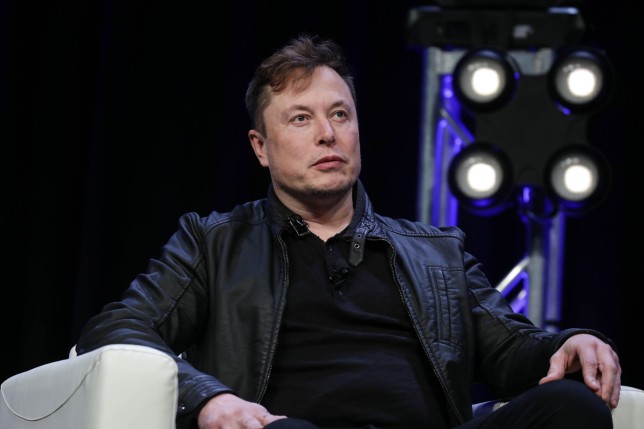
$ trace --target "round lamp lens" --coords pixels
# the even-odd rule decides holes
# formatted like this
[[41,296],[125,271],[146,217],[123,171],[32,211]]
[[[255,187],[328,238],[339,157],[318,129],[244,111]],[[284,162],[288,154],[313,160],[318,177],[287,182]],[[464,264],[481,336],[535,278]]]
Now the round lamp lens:
[[485,66],[479,68],[472,73],[471,82],[471,86],[475,96],[471,98],[479,97],[482,100],[494,98],[500,93],[502,78],[498,70],[496,70],[490,67]]
[[487,49],[471,50],[463,56],[456,65],[453,74],[454,89],[457,99],[472,110],[491,110],[496,109],[506,104],[514,94],[518,72],[518,68],[510,56],[503,52]]
[[573,71],[568,75],[567,85],[572,96],[583,99],[592,98],[597,92],[597,78],[595,74],[589,70],[580,68]]
[[497,178],[497,171],[493,165],[485,162],[477,162],[468,168],[466,177],[470,188],[476,193],[487,195],[495,192],[499,185],[499,181]]
[[458,201],[467,208],[480,214],[493,214],[507,207],[507,198],[512,186],[512,180],[513,174],[509,160],[506,153],[496,146],[485,142],[473,142],[456,154],[450,163],[448,170],[448,183],[451,191]]
[[606,101],[611,93],[612,70],[608,61],[601,53],[593,50],[576,48],[560,55],[553,65],[549,73],[549,89],[554,100],[563,108],[566,113],[575,112],[586,112],[597,108]]
[[595,186],[595,180],[592,171],[587,166],[579,165],[573,165],[564,170],[563,181],[564,185],[571,193],[579,195],[591,194]]
[[590,197],[597,190],[599,172],[594,160],[582,153],[565,155],[555,162],[551,171],[551,184],[553,189],[559,197],[565,200],[576,202],[584,200]]

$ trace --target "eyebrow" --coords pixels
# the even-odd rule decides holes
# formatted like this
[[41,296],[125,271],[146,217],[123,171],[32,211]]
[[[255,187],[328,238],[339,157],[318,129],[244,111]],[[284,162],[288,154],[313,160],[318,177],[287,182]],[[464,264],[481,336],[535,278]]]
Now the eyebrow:
[[333,103],[331,107],[333,108],[338,107],[344,107],[348,109],[350,107],[348,103],[343,100],[339,100],[334,103]]
[[[291,106],[287,109],[290,111],[295,110],[302,110],[309,111],[311,110],[308,106],[300,104],[296,104],[296,105]],[[338,100],[331,105],[331,108],[344,107],[348,109],[349,105],[346,101],[342,100]]]

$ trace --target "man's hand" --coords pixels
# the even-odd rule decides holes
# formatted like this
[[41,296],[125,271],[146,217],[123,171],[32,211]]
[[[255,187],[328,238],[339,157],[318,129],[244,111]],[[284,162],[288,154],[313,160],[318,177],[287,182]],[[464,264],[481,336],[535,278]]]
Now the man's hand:
[[210,399],[200,411],[198,418],[198,425],[199,429],[260,429],[274,421],[287,416],[276,416],[269,413],[266,408],[256,403],[246,401],[232,394],[221,394]]
[[621,368],[618,357],[611,346],[591,334],[577,334],[567,339],[557,352],[553,354],[550,360],[550,365],[547,375],[540,380],[540,384],[563,378],[565,374],[572,373],[581,369],[585,384],[592,390],[606,403],[613,409],[618,405],[621,385]]

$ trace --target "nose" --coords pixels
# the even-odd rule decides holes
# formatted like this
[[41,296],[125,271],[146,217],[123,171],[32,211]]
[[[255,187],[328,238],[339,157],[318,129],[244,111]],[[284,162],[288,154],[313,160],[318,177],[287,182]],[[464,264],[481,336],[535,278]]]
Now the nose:
[[335,143],[335,131],[331,123],[328,119],[322,119],[319,124],[318,129],[318,144],[323,145],[331,145]]

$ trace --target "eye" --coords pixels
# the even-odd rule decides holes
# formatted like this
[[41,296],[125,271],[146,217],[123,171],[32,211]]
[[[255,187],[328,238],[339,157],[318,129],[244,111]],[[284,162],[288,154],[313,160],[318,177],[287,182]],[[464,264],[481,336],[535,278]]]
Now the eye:
[[300,115],[294,116],[291,120],[291,122],[303,122],[307,120],[307,116],[302,114]]
[[348,118],[348,115],[346,111],[335,111],[332,116],[339,119],[344,119]]

